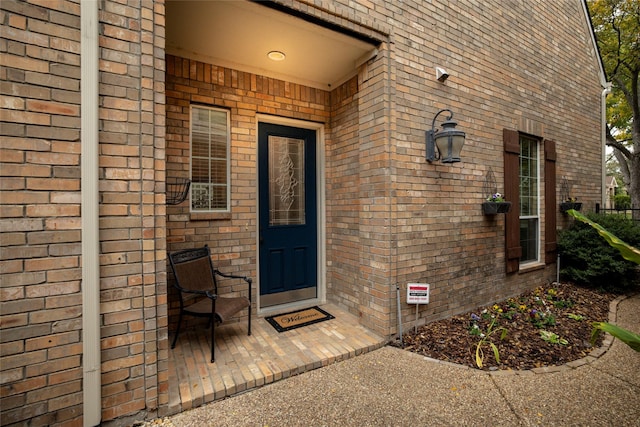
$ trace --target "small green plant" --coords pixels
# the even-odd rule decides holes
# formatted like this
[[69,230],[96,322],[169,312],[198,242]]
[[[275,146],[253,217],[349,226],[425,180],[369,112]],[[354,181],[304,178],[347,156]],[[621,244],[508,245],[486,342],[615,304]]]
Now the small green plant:
[[538,295],[543,295],[538,298],[543,301],[542,305],[546,305],[545,301],[551,302],[555,307],[560,308],[564,308],[571,307],[576,304],[569,299],[561,299],[560,296],[555,288],[549,288],[544,294],[543,289],[539,288]]
[[[485,332],[483,332],[477,323],[481,318],[481,317],[474,314],[471,315],[472,324],[470,328],[470,334],[481,337],[476,346],[475,357],[476,364],[480,370],[483,366],[485,356],[483,348],[484,346],[489,345],[489,346],[493,352],[496,362],[500,363],[499,351],[496,345],[491,340],[492,335],[500,331],[500,339],[504,340],[507,334],[507,329],[504,327],[495,328],[497,319],[496,317],[491,318],[491,320]],[[483,311],[483,315],[489,312]]]
[[555,307],[562,308],[569,308],[574,306],[575,304],[573,301],[569,300],[557,300],[552,302]]
[[502,317],[506,318],[507,319],[512,320],[518,316],[518,312],[516,310],[512,309],[502,313]]
[[561,338],[556,334],[552,332],[544,330],[541,330],[540,333],[542,339],[547,342],[554,344],[567,345],[568,341],[565,339]]
[[539,328],[543,328],[547,326],[555,326],[556,322],[555,316],[549,311],[540,311],[533,308],[529,313],[530,320],[534,325],[535,327]]
[[470,324],[469,331],[470,335],[475,336],[480,336],[482,333],[482,331],[476,322],[480,320],[480,317],[474,314],[471,315],[471,320],[472,320]]
[[568,316],[567,317],[573,320],[580,321],[584,320],[584,316],[575,314],[574,313],[570,313],[566,315]]

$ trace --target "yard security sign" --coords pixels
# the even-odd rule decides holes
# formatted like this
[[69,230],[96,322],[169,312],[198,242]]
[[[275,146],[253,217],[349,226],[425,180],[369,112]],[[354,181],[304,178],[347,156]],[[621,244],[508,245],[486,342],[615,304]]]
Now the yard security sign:
[[429,304],[429,284],[413,283],[409,283],[407,286],[407,304]]

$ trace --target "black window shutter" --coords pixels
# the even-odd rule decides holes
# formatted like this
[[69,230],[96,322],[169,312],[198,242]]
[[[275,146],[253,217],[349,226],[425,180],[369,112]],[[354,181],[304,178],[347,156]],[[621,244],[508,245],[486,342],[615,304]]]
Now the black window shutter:
[[507,200],[512,201],[512,208],[505,216],[505,245],[506,273],[518,272],[522,249],[520,245],[520,232],[519,215],[520,211],[519,202],[519,160],[520,150],[519,135],[517,131],[505,129],[503,131],[504,157],[504,190]]
[[555,141],[549,140],[544,140],[545,166],[545,203],[545,263],[549,264],[556,261],[557,252],[556,211],[556,145]]

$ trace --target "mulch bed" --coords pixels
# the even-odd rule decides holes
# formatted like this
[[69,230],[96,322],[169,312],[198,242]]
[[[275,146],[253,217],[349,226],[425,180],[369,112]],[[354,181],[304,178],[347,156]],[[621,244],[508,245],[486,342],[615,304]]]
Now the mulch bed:
[[[415,333],[413,327],[404,334],[404,349],[413,352],[436,359],[478,368],[476,364],[476,348],[479,341],[484,339],[482,365],[482,370],[514,369],[522,370],[546,366],[558,366],[584,357],[602,343],[602,334],[592,347],[590,340],[592,332],[591,322],[608,320],[610,302],[618,295],[568,284],[553,284],[539,287],[532,291],[486,307],[480,307],[472,312],[428,324],[418,328]],[[493,350],[488,342],[494,343],[498,350],[499,364],[495,359]],[[541,331],[555,334],[544,340],[541,335]],[[502,330],[506,330],[506,335],[501,339]]]

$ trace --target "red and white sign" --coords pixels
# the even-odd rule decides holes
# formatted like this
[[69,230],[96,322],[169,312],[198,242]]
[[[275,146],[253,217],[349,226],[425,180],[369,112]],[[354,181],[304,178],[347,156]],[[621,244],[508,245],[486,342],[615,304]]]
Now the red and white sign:
[[407,304],[429,304],[429,284],[413,283],[409,283],[407,286]]

